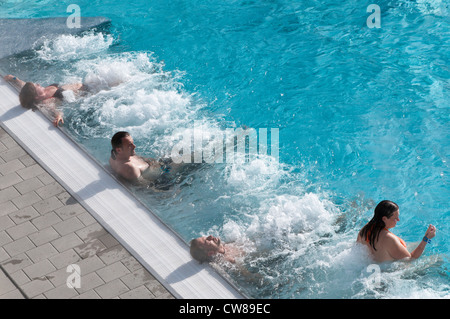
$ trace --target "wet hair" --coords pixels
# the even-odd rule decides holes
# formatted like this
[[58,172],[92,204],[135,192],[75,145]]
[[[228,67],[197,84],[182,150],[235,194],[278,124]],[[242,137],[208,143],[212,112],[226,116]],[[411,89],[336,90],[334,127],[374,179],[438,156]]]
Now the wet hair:
[[212,259],[206,252],[200,244],[199,246],[199,242],[197,238],[190,241],[190,253],[193,258],[201,263],[211,261]]
[[116,133],[115,133],[111,140],[112,149],[111,152],[111,156],[114,161],[116,158],[116,148],[118,148],[122,147],[122,138],[125,137],[130,136],[130,134],[128,132],[124,131],[120,131]]
[[374,211],[374,215],[372,219],[363,227],[359,233],[359,236],[364,239],[367,239],[374,250],[376,250],[375,243],[378,239],[380,233],[382,229],[384,229],[386,225],[382,219],[384,217],[390,218],[395,212],[399,210],[399,206],[395,203],[391,201],[387,200],[382,200],[376,207]]
[[19,98],[20,104],[24,107],[28,109],[35,109],[36,107],[36,100],[37,92],[34,83],[30,82],[26,82],[26,83],[21,90],[19,94]]

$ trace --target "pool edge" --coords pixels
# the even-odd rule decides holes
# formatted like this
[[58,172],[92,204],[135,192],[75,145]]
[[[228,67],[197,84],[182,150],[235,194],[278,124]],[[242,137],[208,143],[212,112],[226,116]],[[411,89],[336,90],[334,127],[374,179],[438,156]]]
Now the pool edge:
[[[120,188],[128,194],[135,202],[139,202],[138,206],[143,206],[147,211],[150,214],[166,227],[166,231],[170,231],[172,236],[177,236],[178,245],[180,245],[181,237],[169,227],[155,214],[132,194],[129,190],[120,183],[101,165],[89,154],[62,130],[50,128],[51,124],[39,111],[32,115],[30,111],[26,112],[18,106],[17,92],[15,92],[2,80],[0,88],[4,89],[6,85],[11,92],[14,93],[14,97],[8,97],[16,100],[3,112],[1,126],[22,147],[64,187],[80,204],[125,247],[134,255],[137,260],[159,280],[168,291],[178,298],[205,298],[207,294],[196,295],[188,291],[179,292],[187,287],[176,288],[166,280],[169,276],[160,275],[159,271],[150,263],[147,256],[141,256],[129,241],[121,236],[116,227],[110,223],[103,217],[71,186],[66,177],[56,173],[48,163],[44,160],[25,142],[23,137],[20,137],[16,134],[20,127],[15,127],[13,123],[9,125],[3,121],[6,113],[7,122],[13,120],[18,121],[17,116],[23,116],[26,114],[39,118],[39,121],[31,121],[40,123],[41,127],[36,129],[50,132],[66,139],[66,146],[72,143],[71,152],[83,153],[82,156],[87,157],[104,174],[108,174]],[[226,288],[227,292],[224,291],[224,298],[247,298],[243,293],[238,291],[236,287],[225,278],[219,274],[210,266],[201,266],[197,265],[190,260],[184,259],[187,264],[203,274],[202,276],[211,277],[220,276],[219,282],[223,280],[225,284],[219,284],[220,290]],[[211,291],[210,296],[221,298],[220,294]],[[16,113],[13,117],[10,108],[16,108]],[[183,241],[185,248],[184,255],[186,255],[187,248],[187,244]],[[208,289],[206,286],[202,286],[201,290]],[[178,282],[179,273],[177,279],[173,281]],[[84,189],[90,185],[85,185]],[[202,285],[206,284],[202,281]]]

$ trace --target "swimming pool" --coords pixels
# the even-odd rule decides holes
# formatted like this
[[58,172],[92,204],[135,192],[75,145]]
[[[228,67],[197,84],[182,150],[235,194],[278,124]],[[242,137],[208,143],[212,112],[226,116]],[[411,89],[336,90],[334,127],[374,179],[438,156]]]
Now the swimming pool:
[[[239,127],[279,129],[279,163],[267,156],[244,164],[225,164],[205,165],[169,190],[135,189],[140,198],[187,241],[199,235],[212,233],[244,245],[250,251],[243,262],[250,271],[259,274],[252,281],[227,268],[237,284],[250,296],[260,298],[449,298],[448,242],[449,199],[449,47],[448,2],[420,1],[378,2],[381,9],[381,28],[369,29],[366,24],[368,2],[294,1],[229,1],[222,3],[211,1],[136,1],[126,4],[109,1],[78,1],[83,16],[107,16],[112,22],[110,30],[44,40],[34,51],[2,60],[1,67],[31,81],[47,80],[43,84],[84,80],[98,86],[120,84],[112,88],[65,104],[66,122],[65,130],[102,163],[107,163],[110,147],[109,140],[115,131],[125,129],[133,135],[138,153],[152,157],[166,156],[177,141],[176,129],[191,129],[195,123],[205,124],[207,132]],[[421,259],[409,264],[396,263],[383,266],[379,284],[374,287],[366,259],[353,244],[358,230],[371,216],[376,202],[387,198],[399,203],[401,220],[394,232],[410,243],[420,241],[429,222],[437,226],[438,234]],[[5,1],[0,7],[0,17],[44,17],[68,15],[65,3],[49,1]]]

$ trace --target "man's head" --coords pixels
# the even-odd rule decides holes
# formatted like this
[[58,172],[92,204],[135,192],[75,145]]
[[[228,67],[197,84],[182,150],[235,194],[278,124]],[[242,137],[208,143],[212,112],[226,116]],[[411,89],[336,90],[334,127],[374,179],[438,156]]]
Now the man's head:
[[28,109],[32,109],[36,108],[36,104],[41,101],[45,99],[45,88],[44,88],[38,84],[35,84],[31,82],[26,82],[24,86],[22,88],[19,94],[19,100],[22,106]]
[[135,147],[134,142],[131,136],[128,132],[122,131],[118,131],[120,132],[115,133],[111,140],[112,149],[111,153],[111,157],[114,159],[118,156],[125,157],[129,157],[135,155],[135,151],[136,145]]
[[212,260],[212,257],[218,253],[224,253],[225,251],[222,244],[220,239],[211,235],[209,236],[205,236],[194,239],[190,242],[190,252],[192,257],[201,263],[206,261],[208,262]]

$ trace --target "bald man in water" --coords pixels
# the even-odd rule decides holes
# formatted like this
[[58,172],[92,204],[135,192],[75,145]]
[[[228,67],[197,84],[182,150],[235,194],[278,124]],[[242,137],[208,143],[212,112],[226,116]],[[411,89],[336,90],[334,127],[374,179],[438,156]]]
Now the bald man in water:
[[238,248],[231,244],[225,244],[217,237],[211,235],[207,236],[204,236],[193,239],[190,243],[190,252],[193,258],[200,262],[207,262],[211,261],[215,257],[220,257],[229,262],[233,263],[237,262],[235,258],[243,255],[243,251],[239,250]]

